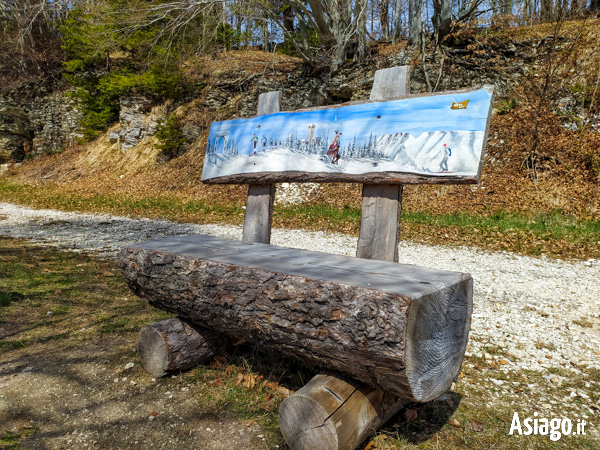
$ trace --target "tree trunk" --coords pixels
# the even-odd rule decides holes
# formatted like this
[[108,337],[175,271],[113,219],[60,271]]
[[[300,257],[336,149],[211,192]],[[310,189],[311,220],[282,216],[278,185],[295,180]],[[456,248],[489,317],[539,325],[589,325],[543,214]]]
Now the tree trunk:
[[587,2],[586,0],[571,0],[571,10],[570,12],[572,17],[582,17],[585,15]]
[[389,32],[389,0],[380,0],[379,3],[380,15],[380,19],[382,34],[382,38],[387,41],[390,37]]
[[409,42],[412,47],[419,48],[421,47],[423,37],[422,33],[423,23],[423,0],[409,0]]
[[432,22],[436,39],[436,42],[441,43],[446,36],[450,33],[452,17],[452,0],[433,0],[433,10]]
[[163,377],[167,372],[185,370],[209,361],[225,347],[226,337],[221,333],[188,323],[177,318],[172,318],[144,326],[140,331],[137,344],[137,351],[144,367],[149,373],[156,377]]
[[541,0],[540,11],[541,20],[544,21],[549,21],[553,20],[554,14],[554,4],[553,0]]
[[364,59],[366,46],[366,41],[367,9],[367,0],[356,0],[355,5],[354,15],[354,19],[356,22],[356,50],[355,59],[360,61]]
[[201,235],[162,239],[123,249],[120,255],[120,262],[125,279],[133,291],[154,306],[176,314],[194,323],[286,353],[318,366],[349,374],[373,387],[416,401],[429,401],[443,394],[450,386],[460,367],[467,343],[472,307],[472,280],[469,274],[439,271],[413,266],[354,258],[260,244],[248,244]]
[[395,0],[394,7],[394,16],[393,39],[393,43],[395,44],[401,36],[402,32],[402,4],[401,0]]

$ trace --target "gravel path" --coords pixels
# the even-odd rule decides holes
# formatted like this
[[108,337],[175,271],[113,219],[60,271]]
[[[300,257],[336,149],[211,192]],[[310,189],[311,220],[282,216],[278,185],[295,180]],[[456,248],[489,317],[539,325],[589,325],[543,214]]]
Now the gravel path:
[[[520,256],[505,252],[491,253],[471,248],[452,248],[400,243],[400,263],[416,264],[433,268],[467,272],[471,273],[475,281],[473,321],[468,355],[492,357],[483,350],[485,346],[496,345],[503,348],[510,356],[504,358],[505,370],[546,370],[551,367],[558,367],[579,373],[582,368],[600,369],[600,261],[564,261]],[[170,222],[92,214],[67,213],[53,210],[38,210],[0,202],[0,235],[28,239],[43,245],[51,245],[64,250],[96,252],[101,257],[115,257],[120,248],[128,244],[171,235],[204,233],[226,238],[241,239],[241,227],[212,225],[179,224]],[[310,249],[330,253],[351,255],[355,253],[356,238],[347,235],[297,230],[273,229],[272,240],[273,245]]]

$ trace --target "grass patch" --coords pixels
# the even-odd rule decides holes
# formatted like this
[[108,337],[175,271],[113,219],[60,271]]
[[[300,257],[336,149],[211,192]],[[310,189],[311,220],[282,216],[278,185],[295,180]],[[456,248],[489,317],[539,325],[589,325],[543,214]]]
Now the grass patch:
[[[119,270],[114,263],[102,262],[81,254],[70,253],[30,246],[18,240],[0,238],[0,273],[3,279],[0,294],[0,318],[5,326],[0,337],[0,347],[4,351],[15,351],[38,344],[59,340],[77,339],[81,337],[80,330],[85,329],[89,335],[99,335],[103,333],[125,333],[139,330],[139,324],[151,322],[156,318],[165,317],[164,313],[156,311],[132,295],[121,277],[106,277],[106,273]],[[98,324],[92,313],[99,309],[120,324],[107,331],[103,324]],[[132,297],[127,302],[122,299]]]
[[121,194],[81,194],[69,192],[61,192],[61,188],[49,190],[34,186],[22,185],[15,184],[0,180],[0,199],[30,206],[42,208],[53,208],[66,211],[99,212],[156,218],[170,218],[174,220],[186,220],[191,217],[198,223],[207,223],[211,220],[218,221],[232,220],[232,218],[243,219],[243,209],[233,205],[215,204],[209,205],[203,201],[187,200],[164,196],[137,197]]
[[21,441],[28,437],[33,435],[39,431],[39,429],[35,427],[26,427],[16,432],[7,432],[0,437],[0,449],[7,450],[19,450]]
[[[579,219],[559,212],[533,214],[500,212],[461,212],[441,214],[425,211],[404,211],[402,217],[402,239],[427,244],[466,245],[492,250],[505,250],[527,255],[572,258],[600,258],[600,221]],[[193,200],[176,196],[154,195],[146,197],[121,194],[85,194],[69,192],[57,185],[52,188],[22,185],[0,180],[0,200],[41,208],[53,208],[68,211],[97,212],[153,218],[166,218],[170,220],[203,224],[210,223],[239,224],[243,222],[244,210],[236,199],[228,203],[226,198],[221,198],[217,201]],[[360,209],[349,205],[338,206],[325,203],[321,201],[291,206],[275,206],[272,225],[282,228],[300,228],[315,230],[339,232],[358,235],[360,227]]]

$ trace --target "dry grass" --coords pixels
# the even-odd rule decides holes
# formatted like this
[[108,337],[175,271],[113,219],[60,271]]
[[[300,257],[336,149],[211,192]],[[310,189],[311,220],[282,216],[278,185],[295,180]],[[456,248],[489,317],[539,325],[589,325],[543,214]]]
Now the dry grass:
[[278,53],[266,52],[258,50],[231,50],[225,52],[208,55],[189,61],[186,65],[186,73],[194,79],[203,79],[207,74],[211,77],[220,77],[243,73],[248,74],[259,74],[271,72],[275,70],[279,73],[283,72],[288,73],[296,69],[298,65],[302,63],[302,59]]

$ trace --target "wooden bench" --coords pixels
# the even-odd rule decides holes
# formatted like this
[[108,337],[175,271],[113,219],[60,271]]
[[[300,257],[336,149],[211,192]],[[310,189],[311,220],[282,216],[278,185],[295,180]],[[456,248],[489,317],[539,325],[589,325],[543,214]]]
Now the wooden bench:
[[[307,139],[299,139],[292,134],[287,142],[264,143],[258,135],[248,141],[259,150],[242,156],[232,126],[256,130],[269,127],[269,121],[288,120],[288,115],[269,116],[263,121],[212,124],[203,176],[206,182],[250,182],[242,242],[200,235],[168,238],[124,248],[119,256],[124,277],[134,292],[155,306],[183,317],[143,327],[137,347],[145,367],[157,376],[169,370],[181,370],[209,359],[219,351],[223,338],[221,333],[286,353],[332,372],[320,374],[281,404],[279,420],[282,433],[290,448],[355,448],[408,401],[426,402],[447,392],[458,373],[467,344],[472,308],[472,280],[469,274],[428,269],[397,263],[402,183],[475,183],[479,180],[492,100],[492,88],[485,88],[486,99],[472,115],[483,128],[481,136],[466,135],[449,142],[483,142],[475,151],[476,161],[469,160],[471,173],[445,173],[450,155],[445,151],[432,163],[440,166],[440,174],[424,166],[407,172],[380,170],[358,173],[344,172],[344,164],[357,146],[342,155],[342,162],[334,167],[339,132],[325,140],[309,129]],[[275,181],[316,181],[359,181],[364,183],[360,234],[356,258],[269,245]],[[380,100],[405,97],[408,84],[408,68],[400,67],[376,72],[371,102],[352,102],[367,111]],[[316,151],[323,162],[305,170],[272,170],[272,163],[285,153],[284,148],[308,153]],[[278,92],[259,96],[259,115],[279,112],[281,96]],[[465,105],[476,90],[447,93],[442,101]],[[408,152],[405,142],[414,136],[392,134],[379,138]],[[228,162],[246,164],[238,173],[231,173]],[[367,159],[357,152],[355,160],[366,159],[373,163],[374,148]],[[345,113],[337,108],[336,119]]]

